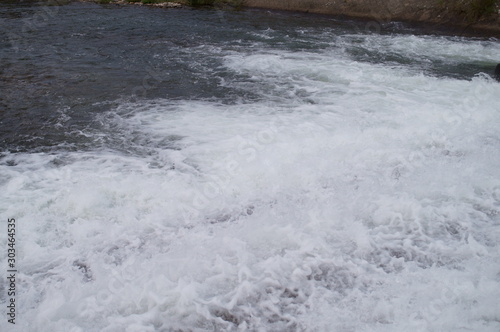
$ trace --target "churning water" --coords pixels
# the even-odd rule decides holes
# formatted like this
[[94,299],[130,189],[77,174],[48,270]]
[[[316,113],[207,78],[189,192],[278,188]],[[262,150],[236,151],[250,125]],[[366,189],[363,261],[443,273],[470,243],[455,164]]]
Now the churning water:
[[322,17],[253,11],[169,10],[131,6],[102,6],[82,3],[51,7],[26,2],[0,4],[0,152],[2,243],[1,270],[7,271],[6,224],[9,217],[17,220],[17,325],[9,324],[5,315],[7,302],[6,281],[3,276],[1,331],[166,331],[500,331],[500,84],[488,76],[500,59],[499,40],[423,34],[404,25],[388,24],[376,34],[358,23]]

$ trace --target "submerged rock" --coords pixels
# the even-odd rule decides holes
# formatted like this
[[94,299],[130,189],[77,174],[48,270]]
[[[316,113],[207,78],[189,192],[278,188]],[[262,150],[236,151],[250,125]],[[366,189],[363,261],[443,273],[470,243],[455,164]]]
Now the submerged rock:
[[500,63],[498,64],[497,65],[495,71],[494,78],[498,81],[500,82]]

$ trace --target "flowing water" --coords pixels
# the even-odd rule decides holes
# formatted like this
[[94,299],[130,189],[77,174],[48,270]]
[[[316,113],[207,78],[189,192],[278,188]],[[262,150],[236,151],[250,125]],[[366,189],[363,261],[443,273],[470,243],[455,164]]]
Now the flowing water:
[[498,39],[455,37],[425,32],[400,23],[377,25],[324,17],[261,11],[173,10],[134,6],[107,6],[85,3],[51,6],[30,2],[3,2],[0,6],[0,213],[2,220],[2,276],[7,270],[7,218],[15,218],[17,258],[16,326],[6,322],[7,281],[1,281],[2,331],[186,331],[500,331],[500,85],[489,76],[500,59],[500,44]]

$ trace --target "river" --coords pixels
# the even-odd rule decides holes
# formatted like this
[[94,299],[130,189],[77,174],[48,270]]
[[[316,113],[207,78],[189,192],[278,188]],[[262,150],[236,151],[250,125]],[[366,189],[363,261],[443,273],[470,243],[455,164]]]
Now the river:
[[457,37],[400,23],[380,23],[292,13],[251,10],[178,9],[74,3],[51,7],[38,2],[0,2],[0,214],[2,221],[1,272],[8,271],[7,219],[16,218],[16,295],[8,295],[8,283],[1,287],[2,310],[15,297],[16,308],[15,326],[2,313],[2,331],[185,331],[500,331],[500,84],[489,77],[500,60],[500,42],[495,38]]

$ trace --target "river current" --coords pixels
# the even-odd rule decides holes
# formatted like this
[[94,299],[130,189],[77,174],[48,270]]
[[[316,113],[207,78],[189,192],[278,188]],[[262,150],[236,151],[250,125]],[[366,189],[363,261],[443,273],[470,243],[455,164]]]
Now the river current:
[[500,60],[500,42],[494,38],[453,37],[400,23],[356,21],[302,14],[248,10],[176,9],[72,3],[61,6],[12,1],[0,3],[0,156],[1,276],[7,271],[7,219],[16,218],[16,325],[7,322],[8,283],[1,277],[1,331],[139,331],[483,331],[500,331],[500,84],[489,77]]

